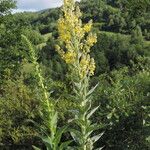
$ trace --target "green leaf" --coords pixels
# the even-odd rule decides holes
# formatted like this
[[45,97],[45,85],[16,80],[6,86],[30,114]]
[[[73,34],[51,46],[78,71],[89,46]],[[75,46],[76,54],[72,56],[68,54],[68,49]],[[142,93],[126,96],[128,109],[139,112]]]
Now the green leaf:
[[97,85],[93,87],[87,94],[87,96],[92,94],[99,84],[100,83],[96,84]]
[[87,137],[89,137],[91,134],[92,133],[96,130],[100,129],[101,127],[102,126],[95,124],[93,124],[88,127],[86,133],[87,131],[86,136]]
[[111,114],[110,112],[107,116],[107,119],[111,119],[113,115],[112,111]]
[[68,111],[70,112],[74,115],[79,115],[79,110],[75,109],[72,109]]
[[80,97],[79,91],[78,91],[75,89],[73,89],[74,93],[78,95]]
[[63,126],[65,127],[60,128],[56,133],[54,141],[55,145],[58,145],[59,144],[63,133],[67,130],[67,126]]
[[79,90],[81,87],[81,82],[77,83],[78,82],[74,82],[74,84]]
[[47,149],[47,150],[51,150],[52,148],[52,143],[53,145],[51,138],[49,137],[43,137],[42,140],[44,143]]
[[97,142],[103,135],[104,133],[104,132],[97,135],[92,137],[91,139],[93,142],[93,143]]
[[87,129],[88,132],[94,131],[100,129],[102,126],[99,125],[95,123],[96,124],[91,124]]
[[98,105],[96,108],[92,109],[90,113],[87,115],[87,119],[89,119],[96,111],[99,107]]
[[35,146],[32,146],[34,150],[41,150],[41,149]]
[[[79,126],[85,126],[86,124],[86,122],[82,120],[77,118],[78,119],[74,119],[73,122],[77,124]],[[77,117],[78,117],[78,116],[77,115]]]
[[70,141],[63,142],[60,146],[59,150],[66,150],[66,149],[72,141],[73,140],[68,140]]
[[51,122],[51,129],[52,131],[51,132],[55,133],[56,131],[57,126],[58,114],[56,111],[52,117]]
[[92,100],[92,96],[91,95],[87,97],[85,101],[85,103],[89,102],[90,104]]
[[100,148],[95,149],[97,150],[101,150],[105,147],[104,146]]
[[78,131],[74,129],[73,130],[72,128],[70,133],[76,143],[82,144],[83,143],[81,133]]

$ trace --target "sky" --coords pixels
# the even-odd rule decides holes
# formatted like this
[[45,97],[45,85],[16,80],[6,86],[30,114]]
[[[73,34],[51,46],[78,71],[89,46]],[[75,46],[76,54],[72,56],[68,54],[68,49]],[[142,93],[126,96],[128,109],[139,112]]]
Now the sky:
[[[13,10],[14,14],[16,12],[31,11],[37,11],[49,8],[53,8],[58,7],[62,5],[62,1],[64,0],[16,0],[17,2],[17,9]],[[78,1],[80,0],[76,0]]]

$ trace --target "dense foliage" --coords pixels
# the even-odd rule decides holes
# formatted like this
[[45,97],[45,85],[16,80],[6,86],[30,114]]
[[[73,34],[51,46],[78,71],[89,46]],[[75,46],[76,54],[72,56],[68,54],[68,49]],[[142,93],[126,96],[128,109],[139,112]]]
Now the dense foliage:
[[[92,19],[93,23],[92,32],[97,33],[97,42],[92,48],[90,54],[95,60],[96,68],[95,73],[90,82],[88,87],[92,87],[99,83],[93,94],[92,103],[92,109],[99,106],[91,119],[92,123],[97,123],[100,127],[97,131],[93,133],[93,136],[104,132],[104,134],[94,146],[96,148],[104,146],[103,150],[146,150],[150,149],[150,95],[150,27],[150,0],[140,0],[136,1],[132,0],[80,0],[82,1],[75,4],[80,7],[82,14],[83,25],[87,23]],[[11,14],[10,10],[16,6],[14,0],[0,0],[0,119],[0,149],[32,149],[32,145],[39,147],[44,147],[41,140],[37,136],[42,134],[30,120],[34,120],[43,129],[43,122],[40,111],[42,111],[41,99],[43,98],[43,91],[40,86],[35,63],[40,69],[40,74],[44,87],[50,96],[50,101],[54,102],[55,108],[59,118],[57,124],[58,129],[64,126],[68,120],[74,118],[73,114],[69,112],[70,108],[77,110],[77,105],[73,99],[72,82],[73,78],[66,63],[57,52],[55,46],[59,45],[66,50],[59,38],[58,29],[58,22],[59,16],[63,14],[60,8],[50,9],[32,13],[23,13]],[[28,46],[22,38],[22,34],[26,36],[32,44],[35,58],[34,63]],[[62,142],[72,140],[71,135],[67,131],[59,140]],[[77,126],[72,124],[73,129]],[[72,145],[76,145],[73,141]]]

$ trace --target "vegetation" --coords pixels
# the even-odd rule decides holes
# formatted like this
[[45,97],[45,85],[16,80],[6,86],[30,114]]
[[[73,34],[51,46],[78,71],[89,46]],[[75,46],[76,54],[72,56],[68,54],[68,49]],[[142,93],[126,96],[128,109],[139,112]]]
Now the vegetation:
[[82,0],[76,3],[72,0],[64,0],[64,5],[60,8],[54,8],[33,13],[29,12],[11,14],[11,9],[16,7],[15,1],[11,0],[0,0],[0,119],[0,149],[12,149],[16,150],[33,149],[63,150],[71,149],[84,150],[100,149],[109,150],[150,150],[150,105],[149,101],[150,97],[150,40],[150,32],[149,28],[150,24],[150,0],[144,0],[135,1],[129,0]]

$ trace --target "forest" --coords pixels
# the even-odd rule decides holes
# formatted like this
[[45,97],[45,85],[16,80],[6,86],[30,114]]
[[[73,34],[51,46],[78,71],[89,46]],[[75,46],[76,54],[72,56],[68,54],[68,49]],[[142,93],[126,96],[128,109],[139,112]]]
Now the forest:
[[35,12],[28,12],[12,13],[12,9],[17,8],[16,1],[12,0],[0,0],[0,150],[150,150],[150,0],[82,0],[78,3],[73,0],[64,0],[61,7],[47,9]]

